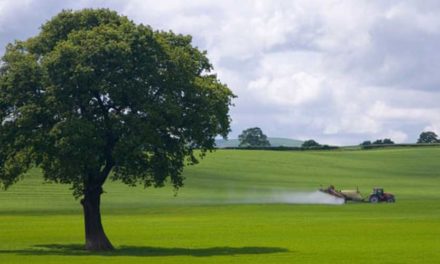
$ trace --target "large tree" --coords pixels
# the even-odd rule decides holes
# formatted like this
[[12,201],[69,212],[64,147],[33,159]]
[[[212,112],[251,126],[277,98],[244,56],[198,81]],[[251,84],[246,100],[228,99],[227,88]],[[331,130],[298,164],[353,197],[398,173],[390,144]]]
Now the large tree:
[[103,230],[100,211],[100,199],[106,179],[117,180],[129,185],[141,184],[146,187],[161,187],[168,181],[176,188],[183,186],[182,170],[185,164],[196,164],[198,156],[213,148],[216,135],[226,136],[230,129],[230,118],[228,114],[234,94],[211,73],[212,67],[205,54],[191,44],[191,37],[168,32],[154,31],[148,26],[135,24],[127,18],[107,9],[86,9],[79,11],[63,11],[42,26],[39,35],[24,41],[17,41],[8,45],[0,66],[0,185],[5,189],[17,181],[32,167],[41,167],[45,180],[71,185],[76,198],[81,198],[84,214],[86,241],[85,248],[89,250],[109,250],[113,249]]
[[421,133],[418,140],[417,139],[417,143],[439,143],[438,137],[436,133],[431,131],[425,131]]
[[239,147],[269,147],[271,146],[269,141],[268,141],[267,137],[262,131],[259,127],[252,127],[254,128],[249,128],[243,131],[242,132],[239,136]]

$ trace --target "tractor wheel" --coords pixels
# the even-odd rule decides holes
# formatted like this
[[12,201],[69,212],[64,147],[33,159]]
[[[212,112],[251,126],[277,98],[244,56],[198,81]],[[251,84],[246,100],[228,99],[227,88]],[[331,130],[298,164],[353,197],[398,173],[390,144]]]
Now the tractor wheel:
[[378,203],[379,201],[379,197],[375,196],[371,196],[369,199],[369,202],[372,203]]
[[394,203],[395,202],[395,198],[394,197],[390,197],[387,199],[387,203]]

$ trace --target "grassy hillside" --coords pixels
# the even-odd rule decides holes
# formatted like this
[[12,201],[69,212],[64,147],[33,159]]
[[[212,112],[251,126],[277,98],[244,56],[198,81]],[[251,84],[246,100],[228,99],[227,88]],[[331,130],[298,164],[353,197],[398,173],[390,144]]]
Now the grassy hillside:
[[[300,147],[303,142],[303,141],[293,139],[283,138],[268,138],[269,142],[270,142],[271,146],[278,147],[278,146],[291,147]],[[238,147],[240,143],[238,139],[231,139],[227,140],[220,139],[216,140],[216,146],[219,148],[234,147]]]
[[[52,184],[42,184],[39,172],[35,169],[25,179],[6,192],[0,192],[0,263],[205,263],[434,263],[438,263],[440,238],[440,148],[417,148],[413,149],[386,149],[363,151],[280,152],[270,151],[219,150],[206,158],[199,165],[185,168],[186,186],[174,197],[172,188],[154,189],[130,188],[118,183],[106,183],[102,204],[103,222],[108,235],[118,250],[112,253],[88,253],[81,250],[84,235],[81,209],[78,202],[73,199],[67,186]],[[396,194],[397,204],[384,204],[306,205],[273,203],[272,196],[281,193],[313,191],[321,185],[333,184],[343,189],[357,187],[366,194],[376,185]]]

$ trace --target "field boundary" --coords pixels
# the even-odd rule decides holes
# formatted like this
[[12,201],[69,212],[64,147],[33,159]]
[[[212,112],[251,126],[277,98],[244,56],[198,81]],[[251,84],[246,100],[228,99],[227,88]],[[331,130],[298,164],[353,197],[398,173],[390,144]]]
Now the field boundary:
[[440,143],[415,143],[413,144],[376,144],[366,145],[344,146],[332,146],[326,145],[311,147],[310,148],[296,147],[277,146],[271,147],[229,147],[215,148],[218,150],[222,149],[231,150],[257,150],[280,151],[303,151],[340,150],[367,150],[374,149],[397,148],[412,148],[435,147],[440,147]]

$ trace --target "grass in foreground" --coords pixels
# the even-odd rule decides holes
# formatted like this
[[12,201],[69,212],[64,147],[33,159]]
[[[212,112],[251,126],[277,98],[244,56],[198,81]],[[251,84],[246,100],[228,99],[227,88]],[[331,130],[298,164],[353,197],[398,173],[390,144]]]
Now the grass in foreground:
[[[390,149],[366,151],[289,152],[222,150],[210,155],[198,165],[186,169],[187,184],[175,198],[170,188],[154,189],[130,188],[118,183],[107,183],[103,200],[103,220],[107,235],[119,250],[109,253],[91,253],[81,250],[84,236],[81,207],[72,197],[67,187],[53,184],[42,184],[38,171],[34,171],[23,181],[6,192],[0,192],[0,263],[136,263],[140,262],[167,263],[404,263],[438,263],[440,256],[438,249],[440,242],[440,149],[435,148],[417,149]],[[256,198],[280,191],[308,191],[331,183],[341,188],[353,188],[357,186],[366,194],[376,185],[396,194],[397,204],[348,204],[340,206],[248,203]]]

